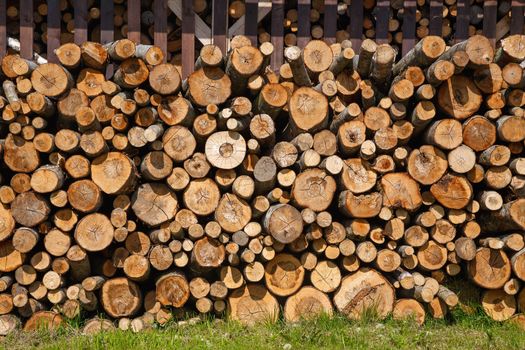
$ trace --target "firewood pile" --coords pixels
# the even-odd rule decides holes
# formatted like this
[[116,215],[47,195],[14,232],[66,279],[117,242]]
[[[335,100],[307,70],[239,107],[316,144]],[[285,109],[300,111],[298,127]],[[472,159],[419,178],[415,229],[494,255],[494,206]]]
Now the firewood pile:
[[[114,327],[137,330],[164,323],[189,311],[222,315],[249,324],[279,317],[281,306],[285,320],[292,322],[319,314],[338,312],[355,319],[371,308],[381,317],[403,318],[414,314],[420,324],[428,317],[443,318],[458,302],[458,296],[446,286],[451,276],[470,280],[484,291],[480,301],[490,317],[504,321],[525,308],[525,245],[523,235],[525,227],[525,112],[524,35],[514,35],[500,41],[494,51],[488,39],[478,35],[448,48],[441,37],[428,36],[398,62],[392,46],[367,40],[354,52],[349,41],[330,45],[318,40],[310,41],[303,50],[293,45],[285,50],[286,63],[276,73],[267,67],[274,47],[268,42],[254,48],[246,37],[237,36],[225,57],[214,44],[202,47],[194,72],[184,81],[158,48],[121,39],[104,46],[94,42],[64,44],[55,51],[60,62],[36,64],[11,53],[2,60],[1,135],[0,240],[0,334],[7,334],[22,324],[29,330],[45,324],[52,328],[68,318],[106,313],[108,320],[87,322],[86,332]],[[105,79],[105,66],[114,64],[114,76]]]

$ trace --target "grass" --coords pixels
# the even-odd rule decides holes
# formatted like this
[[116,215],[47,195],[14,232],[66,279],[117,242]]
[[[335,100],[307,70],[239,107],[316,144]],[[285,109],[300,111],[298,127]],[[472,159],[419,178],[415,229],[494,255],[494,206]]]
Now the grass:
[[428,320],[421,328],[410,320],[402,322],[391,320],[378,321],[373,318],[359,321],[351,321],[339,316],[332,318],[323,317],[310,321],[304,321],[298,324],[287,324],[283,322],[272,324],[264,324],[254,327],[246,327],[234,322],[226,322],[210,319],[195,325],[179,326],[173,324],[163,328],[149,330],[136,334],[120,331],[102,333],[92,336],[81,335],[77,325],[69,325],[55,332],[19,333],[6,337],[0,344],[1,349],[27,349],[31,348],[48,349],[130,349],[230,349],[281,349],[285,350],[302,349],[441,349],[525,349],[525,332],[512,323],[499,323],[492,320],[479,311],[469,314],[457,309],[445,320]]

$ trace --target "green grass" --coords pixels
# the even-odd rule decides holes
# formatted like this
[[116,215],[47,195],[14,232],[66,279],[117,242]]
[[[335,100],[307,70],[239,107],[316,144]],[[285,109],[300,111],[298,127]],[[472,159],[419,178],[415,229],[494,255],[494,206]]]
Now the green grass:
[[173,324],[163,328],[149,330],[136,334],[129,332],[117,331],[88,336],[81,335],[78,326],[70,325],[55,332],[19,333],[8,337],[0,342],[0,347],[7,349],[27,349],[31,348],[50,349],[124,349],[128,350],[143,349],[151,350],[158,349],[250,349],[281,349],[285,350],[300,349],[437,349],[525,349],[525,332],[510,322],[502,323],[494,322],[481,312],[476,312],[468,315],[458,309],[444,321],[428,320],[422,328],[410,321],[402,322],[389,319],[382,321],[371,319],[359,321],[351,321],[339,316],[330,319],[325,317],[296,324],[288,324],[281,322],[274,324],[265,324],[254,327],[245,327],[237,323],[217,321],[210,319],[196,325],[178,326]]

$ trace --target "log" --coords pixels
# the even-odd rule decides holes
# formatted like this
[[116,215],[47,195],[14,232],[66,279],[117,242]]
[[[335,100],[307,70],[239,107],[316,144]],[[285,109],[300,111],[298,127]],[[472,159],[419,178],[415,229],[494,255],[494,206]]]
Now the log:
[[287,298],[283,311],[286,321],[291,322],[297,322],[306,319],[306,320],[318,317],[321,315],[326,315],[331,316],[333,313],[333,308],[329,297],[324,293],[312,287],[304,286],[297,293]]
[[[495,250],[488,248],[480,248],[476,253],[475,258],[468,263],[468,272],[474,283],[484,288],[491,289],[495,289],[502,288],[510,277],[511,273],[511,264],[505,252],[500,250]],[[485,273],[486,269],[490,269],[492,273]]]
[[105,282],[101,290],[101,303],[106,313],[110,316],[115,318],[132,316],[137,313],[141,305],[142,299],[142,295],[140,289],[137,284],[123,277],[110,279]]
[[295,293],[302,285],[304,277],[304,269],[298,259],[289,254],[279,254],[266,265],[265,270],[265,279],[266,285],[269,291],[278,296],[289,296]]
[[361,269],[356,272],[343,278],[340,288],[335,292],[333,301],[336,309],[350,319],[361,319],[365,313],[373,309],[377,312],[378,317],[383,318],[393,311],[395,297],[394,293],[394,289],[386,279],[379,273],[372,269]]
[[165,306],[181,307],[188,301],[190,294],[190,287],[184,275],[176,272],[173,273],[165,274],[158,279],[156,283],[156,298],[161,304]]
[[[261,285],[257,284],[247,284],[247,285],[233,291],[228,299],[228,313],[232,320],[238,321],[246,325],[252,325],[263,322],[271,321],[275,322],[279,316],[279,305],[276,298],[272,296],[268,290]],[[260,310],[260,312],[254,313],[249,310]]]

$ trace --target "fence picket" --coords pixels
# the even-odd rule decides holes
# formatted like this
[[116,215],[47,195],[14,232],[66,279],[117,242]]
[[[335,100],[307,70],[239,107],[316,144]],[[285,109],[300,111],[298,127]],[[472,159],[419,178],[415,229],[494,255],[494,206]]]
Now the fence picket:
[[311,37],[310,30],[311,30],[310,21],[310,14],[311,0],[298,0],[297,9],[298,14],[298,18],[297,45],[302,48],[307,44]]
[[188,75],[192,73],[194,69],[195,41],[195,14],[193,10],[193,0],[182,0],[182,49],[181,47],[182,55],[182,79],[186,79]]
[[28,59],[32,59],[33,55],[33,30],[34,32],[33,23],[33,0],[21,0],[20,3],[20,53],[21,57]]

